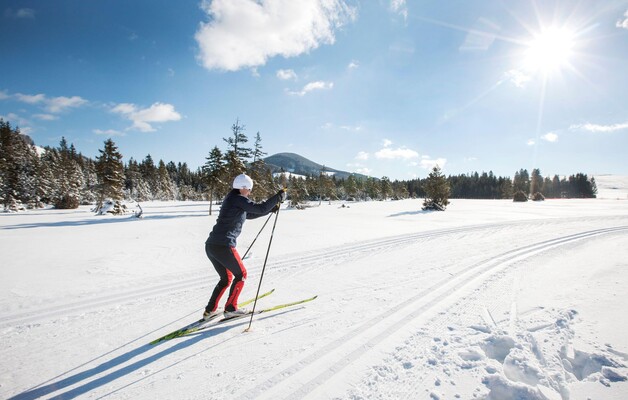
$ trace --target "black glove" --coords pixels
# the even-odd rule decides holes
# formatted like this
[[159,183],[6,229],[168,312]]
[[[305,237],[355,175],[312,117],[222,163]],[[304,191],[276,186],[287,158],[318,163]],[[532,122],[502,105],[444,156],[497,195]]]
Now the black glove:
[[276,194],[279,196],[279,200],[280,202],[284,202],[287,196],[287,189],[285,188],[283,189],[282,189]]
[[277,213],[279,211],[280,207],[280,204],[282,203],[277,203],[271,210],[272,213]]

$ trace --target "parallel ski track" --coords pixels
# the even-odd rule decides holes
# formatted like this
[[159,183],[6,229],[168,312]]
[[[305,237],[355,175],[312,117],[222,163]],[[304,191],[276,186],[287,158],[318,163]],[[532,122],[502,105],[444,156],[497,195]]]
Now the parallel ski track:
[[[366,353],[413,321],[438,305],[467,285],[479,286],[494,274],[520,261],[545,251],[586,239],[602,235],[628,233],[628,226],[616,226],[577,233],[542,241],[499,254],[468,266],[463,266],[454,271],[452,275],[445,278],[414,296],[363,322],[342,336],[330,342],[325,346],[287,367],[241,395],[240,399],[261,398],[280,398],[300,399],[312,394],[317,388],[323,388],[326,382],[336,376],[341,371],[355,362]],[[320,364],[326,368],[317,368]]]
[[[513,221],[476,225],[406,234],[373,240],[369,240],[345,245],[302,253],[287,255],[268,265],[267,268],[282,271],[294,270],[294,274],[303,272],[326,263],[338,264],[350,259],[355,259],[363,257],[392,248],[398,248],[414,244],[421,241],[439,238],[444,236],[517,226],[537,226],[541,225],[589,220],[601,221],[606,220],[616,221],[628,218],[623,216],[605,217],[560,218],[547,220],[533,220]],[[23,325],[51,319],[56,317],[74,315],[101,309],[113,305],[125,304],[140,299],[172,294],[178,292],[206,287],[212,283],[206,269],[199,269],[198,272],[192,272],[190,278],[145,287],[118,291],[103,295],[83,298],[77,301],[10,314],[0,317],[0,328]],[[254,264],[249,267],[249,277],[254,276],[262,267],[258,264]]]

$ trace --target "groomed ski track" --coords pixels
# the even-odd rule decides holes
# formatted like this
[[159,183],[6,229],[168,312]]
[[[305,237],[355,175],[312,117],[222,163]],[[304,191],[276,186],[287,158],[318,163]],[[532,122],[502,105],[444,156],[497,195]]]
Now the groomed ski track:
[[[485,224],[423,232],[390,237],[349,244],[310,252],[279,257],[276,261],[269,261],[268,269],[287,274],[286,278],[300,274],[307,270],[319,268],[326,265],[335,265],[379,253],[397,249],[423,241],[440,239],[444,240],[453,235],[495,230],[516,226],[523,230],[530,228],[556,225],[564,223],[585,222],[589,220],[602,221],[606,220],[615,222],[625,219],[621,217],[585,217],[581,218],[565,218],[546,221],[535,220]],[[0,329],[17,325],[30,324],[60,316],[65,316],[93,311],[113,305],[131,303],[135,300],[182,292],[206,289],[213,284],[213,276],[208,276],[208,268],[203,268],[194,273],[189,273],[184,276],[174,276],[163,277],[169,282],[144,285],[130,289],[123,289],[104,295],[87,296],[82,300],[48,306],[26,311],[7,313],[0,318]],[[253,263],[246,262],[250,279],[255,279],[261,270],[260,259]]]
[[[464,304],[479,288],[500,281],[515,282],[527,260],[547,252],[577,247],[583,242],[601,237],[625,237],[628,233],[628,216],[549,219],[494,223],[426,231],[353,243],[276,257],[267,265],[268,287],[294,287],[294,291],[320,296],[318,300],[299,311],[291,310],[260,317],[252,334],[243,334],[241,321],[148,349],[142,343],[196,317],[197,308],[175,320],[166,320],[157,313],[140,318],[143,329],[129,329],[128,341],[120,343],[104,341],[92,360],[76,360],[72,368],[67,367],[9,395],[24,399],[45,395],[69,398],[89,394],[89,398],[132,398],[145,391],[157,393],[177,376],[203,374],[221,367],[220,375],[229,387],[192,388],[182,398],[219,398],[226,394],[237,399],[366,398],[372,396],[366,383],[387,357],[392,357],[402,344],[408,345],[421,331],[444,329],[458,316],[451,309],[466,310],[467,314],[477,315],[485,308],[511,307],[508,290],[502,290],[503,298],[496,298],[485,304]],[[214,281],[208,268],[186,276],[142,287],[128,287],[113,293],[88,295],[78,302],[68,302],[1,316],[0,328],[18,333],[47,328],[58,323],[71,323],[77,330],[61,339],[37,338],[28,345],[43,357],[72,344],[85,346],[108,330],[117,331],[126,329],[144,307],[159,303],[163,309],[175,304],[202,305]],[[375,397],[424,398],[425,386],[420,379],[401,391],[381,392],[386,386],[379,386]],[[251,346],[268,346],[270,354],[263,360],[247,360],[246,353]],[[247,262],[250,285],[257,283],[262,266],[260,260]],[[308,281],[331,275],[334,281],[315,294]],[[300,333],[313,331],[325,341],[298,343]],[[337,313],[318,312],[319,302],[336,303]],[[431,243],[450,242],[446,254],[430,251]],[[227,368],[217,360],[228,358],[237,350],[245,356],[231,360]],[[360,265],[366,262],[383,266],[377,270],[361,270]],[[295,346],[282,349],[280,343],[285,338]],[[81,331],[82,322],[101,321]],[[247,368],[261,374],[253,377],[247,375]],[[366,286],[373,281],[380,282],[375,288]]]

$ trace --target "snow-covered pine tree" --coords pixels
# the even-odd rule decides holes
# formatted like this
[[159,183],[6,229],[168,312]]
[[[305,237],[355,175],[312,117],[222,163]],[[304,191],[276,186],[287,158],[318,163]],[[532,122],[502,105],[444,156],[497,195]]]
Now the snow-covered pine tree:
[[448,199],[450,194],[450,188],[449,183],[444,175],[443,175],[439,166],[435,165],[430,173],[423,186],[426,194],[422,209],[425,210],[433,210],[444,211],[449,203]]
[[52,168],[54,176],[52,181],[54,184],[53,194],[51,200],[52,204],[58,209],[74,209],[79,207],[81,195],[81,190],[84,185],[84,177],[81,169],[77,161],[78,157],[73,145],[68,147],[67,142],[63,136],[58,149],[52,149],[48,159],[50,168]]
[[99,214],[109,213],[116,214],[120,214],[125,212],[125,208],[122,202],[124,195],[124,184],[125,180],[124,173],[124,167],[122,161],[122,156],[112,139],[107,139],[104,143],[104,149],[99,150],[100,154],[97,158],[96,167],[96,171],[99,183],[99,196],[96,211]]
[[39,206],[39,200],[37,196],[37,181],[36,177],[38,156],[30,138],[21,134],[19,128],[12,128],[9,122],[0,119],[0,198],[5,210],[17,211],[27,206]]
[[157,188],[156,195],[157,199],[164,201],[171,200],[175,200],[175,190],[173,182],[170,177],[170,175],[163,160],[160,160],[158,165],[157,174]]
[[145,185],[143,188],[143,194],[146,200],[152,200],[156,197],[157,187],[157,169],[152,158],[149,153],[144,160],[139,164],[139,168]]

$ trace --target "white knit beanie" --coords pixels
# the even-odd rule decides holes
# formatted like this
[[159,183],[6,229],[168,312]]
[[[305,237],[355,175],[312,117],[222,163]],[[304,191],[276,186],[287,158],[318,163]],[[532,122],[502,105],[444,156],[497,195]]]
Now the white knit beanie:
[[233,188],[236,189],[245,189],[252,190],[253,186],[253,181],[250,177],[245,174],[241,174],[236,177],[233,182]]

